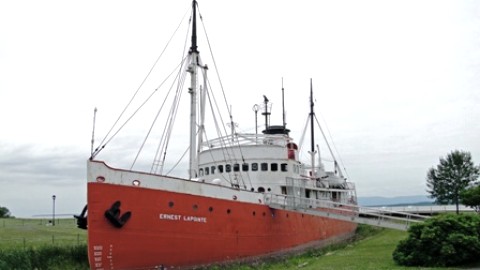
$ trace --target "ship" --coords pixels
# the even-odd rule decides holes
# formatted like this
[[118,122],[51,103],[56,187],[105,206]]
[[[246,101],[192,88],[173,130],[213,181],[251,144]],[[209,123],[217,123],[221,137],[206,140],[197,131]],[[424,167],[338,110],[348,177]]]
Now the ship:
[[[87,204],[80,215],[76,216],[78,227],[88,230],[88,256],[90,268],[95,270],[118,269],[188,269],[202,266],[252,260],[292,253],[345,240],[353,236],[357,227],[356,223],[312,214],[298,209],[307,208],[327,212],[337,212],[347,209],[354,209],[356,205],[355,185],[344,176],[336,158],[332,170],[327,170],[320,156],[320,150],[314,141],[314,127],[318,122],[315,117],[312,81],[310,79],[310,101],[306,127],[310,126],[311,134],[308,162],[302,162],[300,158],[301,145],[295,142],[285,124],[285,113],[281,125],[270,125],[271,104],[266,96],[254,108],[265,122],[260,133],[255,117],[255,133],[237,132],[235,123],[231,121],[222,136],[207,139],[205,135],[208,129],[204,115],[210,98],[207,80],[198,79],[208,71],[208,66],[202,63],[197,45],[197,1],[193,0],[190,8],[191,42],[190,47],[180,67],[190,78],[190,86],[182,91],[190,93],[189,120],[185,125],[189,130],[187,176],[172,176],[171,172],[163,173],[165,149],[157,150],[150,170],[138,170],[113,167],[97,157],[105,147],[105,140],[94,150],[92,133],[92,153],[87,162]],[[167,128],[177,122],[169,117]],[[272,207],[275,203],[284,207]],[[112,157],[125,158],[119,155]]]

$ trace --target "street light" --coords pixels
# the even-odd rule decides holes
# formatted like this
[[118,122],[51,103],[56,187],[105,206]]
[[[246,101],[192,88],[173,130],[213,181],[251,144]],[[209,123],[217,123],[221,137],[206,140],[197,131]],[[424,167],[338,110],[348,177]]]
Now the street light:
[[52,226],[55,226],[55,203],[56,195],[54,195],[52,196],[53,204],[53,209],[52,222]]

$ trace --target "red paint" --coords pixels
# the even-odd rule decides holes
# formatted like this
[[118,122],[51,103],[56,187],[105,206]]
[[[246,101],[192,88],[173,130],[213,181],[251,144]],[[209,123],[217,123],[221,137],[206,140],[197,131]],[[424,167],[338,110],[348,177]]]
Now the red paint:
[[[351,233],[356,229],[356,224],[287,211],[271,210],[268,206],[196,196],[136,187],[132,187],[102,183],[88,183],[88,250],[91,269],[149,269],[159,265],[181,267],[213,263],[284,251],[297,246],[341,236]],[[132,216],[122,228],[113,227],[104,216],[104,212],[117,200],[121,201],[121,214],[131,210]]]

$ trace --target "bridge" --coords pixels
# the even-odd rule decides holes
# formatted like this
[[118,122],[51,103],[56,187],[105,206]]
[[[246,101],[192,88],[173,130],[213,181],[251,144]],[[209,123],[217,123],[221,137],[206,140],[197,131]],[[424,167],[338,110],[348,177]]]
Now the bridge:
[[292,211],[317,216],[330,218],[345,221],[399,230],[406,231],[411,224],[418,223],[428,218],[426,216],[413,213],[389,210],[390,209],[364,207],[353,204],[335,202],[327,200],[323,200],[285,195],[275,194],[265,194],[265,201],[271,209],[279,209]]

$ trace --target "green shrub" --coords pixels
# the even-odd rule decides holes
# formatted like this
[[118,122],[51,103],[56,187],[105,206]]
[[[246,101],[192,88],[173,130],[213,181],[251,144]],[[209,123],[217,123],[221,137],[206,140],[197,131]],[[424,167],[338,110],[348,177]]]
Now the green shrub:
[[408,238],[400,242],[393,253],[393,259],[398,264],[406,266],[456,266],[477,261],[480,253],[480,216],[476,215],[463,214],[461,215],[447,214],[431,218],[422,223],[412,225],[409,230],[409,234]]

